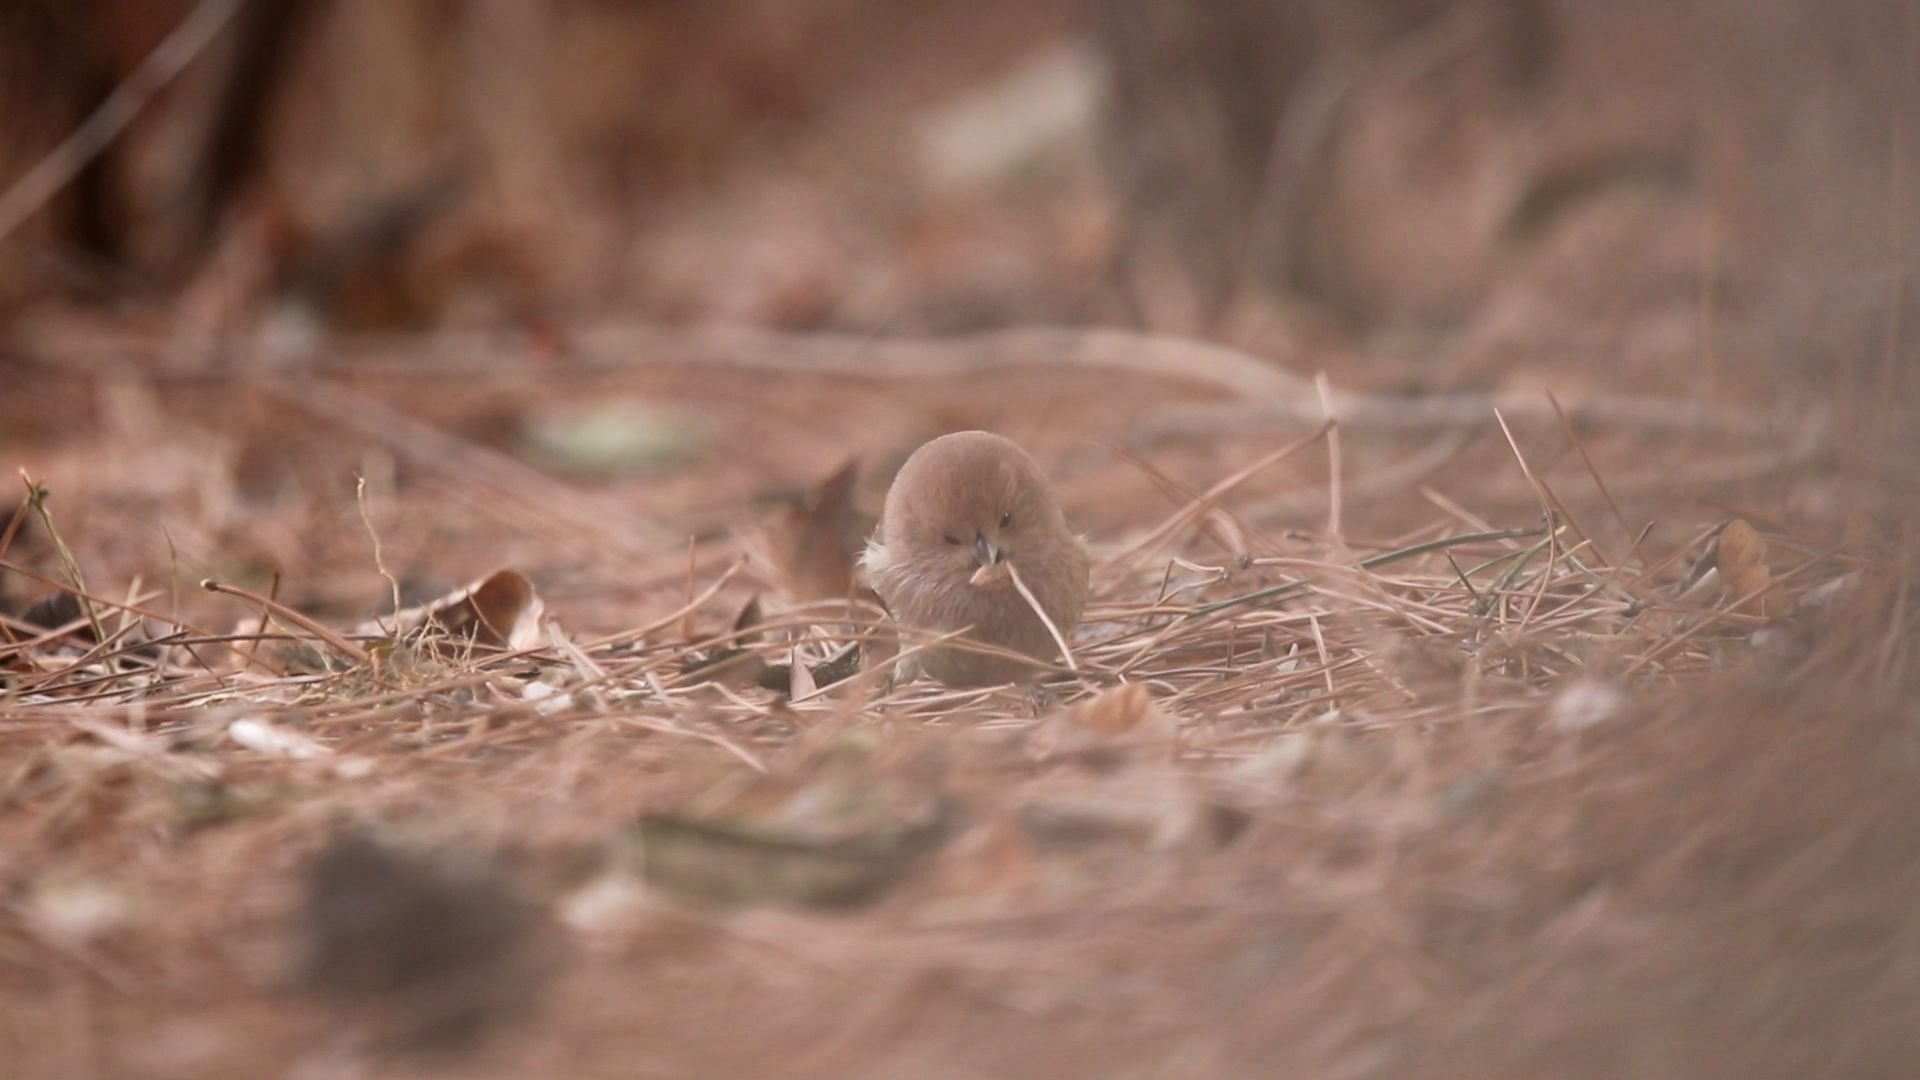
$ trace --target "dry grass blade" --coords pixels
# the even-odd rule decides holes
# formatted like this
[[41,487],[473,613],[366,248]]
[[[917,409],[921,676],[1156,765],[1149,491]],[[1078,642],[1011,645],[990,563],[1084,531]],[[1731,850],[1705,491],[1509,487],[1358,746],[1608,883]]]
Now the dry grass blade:
[[1080,670],[1069,644],[1057,625],[1049,616],[1025,582],[1016,565],[1011,562],[1004,564],[1015,588],[1044,626],[1060,651],[1067,668],[1077,674]]
[[1328,433],[1328,425],[1266,454],[1217,482],[1138,540],[1119,551],[1106,556],[1101,562],[1109,566],[1125,566],[1167,542],[1180,529],[1211,509],[1227,494],[1253,476],[1316,442]]
[[257,606],[264,611],[269,611],[284,621],[306,631],[358,666],[368,663],[370,658],[366,651],[336,632],[299,612],[255,592],[236,586],[221,583],[212,579],[204,579],[200,586],[207,591],[234,596]]

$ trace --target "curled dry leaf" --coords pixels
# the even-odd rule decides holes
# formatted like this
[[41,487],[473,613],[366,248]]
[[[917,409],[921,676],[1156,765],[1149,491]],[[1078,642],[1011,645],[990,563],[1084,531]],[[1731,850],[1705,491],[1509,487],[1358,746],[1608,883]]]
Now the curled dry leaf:
[[1070,709],[1067,720],[1074,727],[1108,738],[1131,735],[1153,738],[1171,738],[1175,731],[1171,719],[1155,703],[1145,683],[1128,683],[1107,691]]
[[1774,584],[1767,563],[1768,548],[1765,541],[1745,519],[1733,518],[1721,530],[1715,543],[1715,567],[1733,599],[1740,602],[1740,610],[1763,615],[1781,614],[1788,604],[1784,591]]
[[1035,734],[1035,748],[1044,757],[1094,753],[1132,745],[1171,744],[1179,731],[1175,719],[1158,706],[1145,684],[1128,683],[1106,691],[1055,716]]
[[785,501],[762,530],[765,556],[779,589],[795,601],[803,603],[847,598],[852,590],[856,554],[869,524],[855,512],[853,497],[858,464],[851,459],[804,496]]
[[385,623],[363,624],[360,633],[404,636],[430,630],[434,638],[510,650],[536,648],[542,641],[540,622],[545,606],[526,577],[511,569],[498,571],[432,602],[401,611]]

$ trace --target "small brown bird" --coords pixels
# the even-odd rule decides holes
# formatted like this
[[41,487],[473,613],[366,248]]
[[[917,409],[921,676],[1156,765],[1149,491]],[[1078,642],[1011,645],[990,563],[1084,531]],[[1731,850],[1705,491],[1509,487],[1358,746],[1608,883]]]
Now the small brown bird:
[[[1027,453],[1008,439],[985,431],[965,431],[938,437],[916,450],[898,472],[887,494],[878,531],[867,547],[862,561],[874,588],[896,620],[909,626],[942,633],[968,628],[965,638],[1050,662],[1060,655],[1054,638],[1015,585],[1013,569],[1064,639],[1072,634],[1083,609],[1089,588],[1090,561],[1083,541],[1071,531],[1042,471]],[[1033,664],[958,648],[936,647],[914,655],[911,669],[956,687],[1023,681],[1038,672]]]

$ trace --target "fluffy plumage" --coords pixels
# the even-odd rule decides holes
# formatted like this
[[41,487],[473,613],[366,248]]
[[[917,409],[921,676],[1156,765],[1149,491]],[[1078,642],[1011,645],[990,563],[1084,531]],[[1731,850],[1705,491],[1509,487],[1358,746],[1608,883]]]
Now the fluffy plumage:
[[[1011,563],[1063,636],[1070,636],[1082,613],[1088,590],[1090,563],[1083,541],[1071,531],[1044,475],[1028,454],[1012,441],[985,431],[967,431],[941,436],[920,447],[900,469],[887,495],[879,528],[862,559],[871,583],[898,622],[943,633],[971,626],[966,638],[1052,662],[1059,650],[1046,628],[1001,569]],[[967,686],[1026,680],[1038,671],[1032,664],[943,646],[915,655],[914,670],[950,685]]]

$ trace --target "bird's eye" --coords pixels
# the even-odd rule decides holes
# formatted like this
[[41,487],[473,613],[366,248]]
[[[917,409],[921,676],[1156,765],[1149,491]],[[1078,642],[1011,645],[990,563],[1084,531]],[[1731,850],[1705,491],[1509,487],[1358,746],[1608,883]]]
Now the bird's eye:
[[943,534],[942,540],[948,545],[957,546],[961,545],[963,542],[961,538],[952,534]]
[[1003,513],[1000,517],[999,522],[999,526],[1004,529],[1010,526],[1011,522],[1011,513]]

